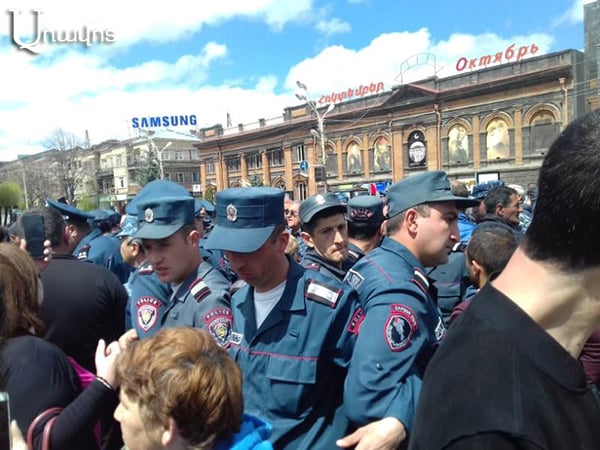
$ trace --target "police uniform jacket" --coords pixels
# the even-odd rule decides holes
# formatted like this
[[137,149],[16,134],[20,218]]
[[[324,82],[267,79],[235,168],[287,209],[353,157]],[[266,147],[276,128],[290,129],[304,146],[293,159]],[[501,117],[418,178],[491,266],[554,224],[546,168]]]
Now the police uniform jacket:
[[362,310],[357,304],[355,291],[339,282],[290,261],[286,286],[281,298],[257,330],[252,286],[246,285],[234,294],[232,302],[234,328],[231,337],[230,352],[244,374],[244,389],[245,412],[262,418],[273,425],[272,441],[276,449],[336,449],[335,441],[346,434],[348,423],[342,409],[344,379],[362,316]]
[[420,390],[425,367],[439,341],[444,337],[446,329],[435,301],[435,289],[425,275],[422,265],[408,249],[387,236],[380,246],[361,259],[347,274],[345,281],[357,289],[360,301],[365,313],[346,382],[345,395],[346,412],[354,425],[361,426],[372,421],[391,416],[398,419],[410,430]]
[[355,263],[363,257],[365,256],[365,254],[361,248],[354,244],[350,242],[348,245],[348,259],[353,262]]
[[230,283],[221,273],[206,261],[202,261],[196,270],[191,273],[170,299],[162,316],[161,327],[178,327],[189,326],[206,329],[220,346],[227,346],[232,326],[231,322],[232,316],[229,291]]
[[343,280],[349,268],[353,265],[353,261],[345,260],[341,268],[324,259],[312,248],[307,248],[306,252],[301,262],[301,265],[308,269],[320,272],[322,274],[328,277],[341,281]]
[[126,328],[135,328],[139,337],[142,338],[148,337],[156,333],[160,327],[161,320],[172,292],[170,286],[166,283],[162,283],[149,262],[145,262],[133,273],[128,284],[130,291],[130,295],[127,309]]
[[85,235],[73,251],[72,254],[79,259],[94,263],[106,267],[110,269],[111,259],[116,252],[119,252],[120,242],[103,235],[99,228],[93,228],[89,233]]

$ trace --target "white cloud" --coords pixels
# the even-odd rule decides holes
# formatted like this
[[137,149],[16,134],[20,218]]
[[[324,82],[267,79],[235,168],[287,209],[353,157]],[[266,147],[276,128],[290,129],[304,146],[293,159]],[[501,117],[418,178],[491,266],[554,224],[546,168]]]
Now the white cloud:
[[564,24],[577,24],[583,22],[583,5],[585,4],[592,3],[596,0],[573,0],[571,7],[566,11],[556,20],[554,25],[556,26]]
[[347,33],[351,31],[351,26],[349,23],[337,18],[333,18],[329,20],[320,20],[316,23],[315,28],[321,33],[327,36],[343,33]]
[[[230,58],[228,47],[221,42],[209,42],[196,51],[176,55],[172,63],[159,58],[123,67],[112,63],[131,50],[129,45],[141,41],[168,42],[198,31],[203,26],[236,17],[243,17],[263,22],[276,31],[293,20],[305,24],[320,20],[329,30],[351,26],[338,19],[328,19],[328,11],[312,11],[314,0],[225,0],[188,3],[181,0],[171,0],[167,7],[144,2],[107,0],[101,3],[77,3],[55,0],[48,9],[49,27],[56,28],[85,24],[91,27],[114,29],[119,41],[114,45],[98,45],[83,54],[78,46],[55,47],[49,44],[42,55],[33,56],[9,46],[0,49],[0,67],[4,68],[2,78],[4,87],[0,104],[0,160],[14,159],[17,154],[42,151],[41,144],[54,128],[61,127],[82,137],[88,129],[92,144],[108,139],[123,139],[134,135],[129,127],[131,117],[178,114],[197,114],[199,127],[225,124],[228,112],[234,125],[252,123],[261,118],[281,117],[284,107],[299,103],[293,94],[297,91],[296,80],[304,81],[314,97],[382,80],[387,91],[394,85],[403,62],[421,52],[435,53],[439,77],[454,74],[457,58],[473,58],[502,51],[514,42],[517,46],[535,43],[543,55],[550,47],[553,38],[544,34],[504,37],[493,34],[478,35],[454,34],[442,41],[434,41],[426,27],[416,31],[381,34],[362,48],[350,48],[339,45],[328,46],[314,56],[298,62],[285,73],[274,74],[268,67],[255,74],[251,81],[242,73],[233,73],[223,82],[208,84],[213,66]],[[416,66],[406,73],[404,83],[424,78],[434,73],[433,66]],[[34,4],[33,0],[19,0],[19,8],[25,9]],[[0,19],[0,37],[8,31]]]
[[[409,62],[410,69],[403,76],[404,83],[420,80],[435,75],[444,77],[456,74],[456,63],[459,58],[476,58],[489,54],[494,55],[498,52],[506,50],[510,45],[515,44],[515,48],[536,44],[539,48],[538,55],[547,53],[553,41],[551,36],[543,34],[534,34],[527,36],[515,36],[504,38],[492,33],[480,35],[453,34],[446,40],[436,42],[432,41],[429,30],[423,28],[415,32],[400,32],[383,34],[372,40],[370,44],[362,49],[354,50],[339,46],[328,47],[315,57],[306,59],[291,68],[285,83],[288,88],[293,91],[297,90],[295,82],[299,80],[308,86],[313,97],[357,87],[361,84],[384,82],[386,90],[401,81],[399,75],[404,62]],[[418,54],[427,53],[434,55],[423,65],[413,65]],[[419,61],[426,61],[422,56]]]

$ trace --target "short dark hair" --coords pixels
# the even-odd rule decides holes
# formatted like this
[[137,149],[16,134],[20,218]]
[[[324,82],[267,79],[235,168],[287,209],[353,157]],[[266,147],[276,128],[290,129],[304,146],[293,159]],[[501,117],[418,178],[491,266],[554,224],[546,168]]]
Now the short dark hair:
[[518,242],[515,234],[508,230],[499,226],[488,226],[484,228],[477,227],[474,231],[468,243],[466,250],[466,255],[469,260],[474,260],[485,270],[488,275],[493,273],[502,271],[518,246]]
[[[388,236],[399,230],[404,220],[408,209],[394,216],[387,221],[386,231]],[[431,213],[430,206],[426,203],[422,203],[411,208],[416,210],[420,216],[425,217],[429,217]]]
[[373,238],[381,228],[380,224],[375,223],[348,221],[348,234],[349,238],[355,239],[361,241],[367,241]]
[[552,263],[564,271],[582,270],[600,266],[600,234],[597,229],[600,218],[600,185],[597,181],[600,173],[600,108],[575,120],[569,124],[552,144],[544,159],[539,175],[538,184],[538,196],[534,214],[523,241],[524,252],[530,259]]
[[511,197],[514,195],[518,195],[518,192],[514,189],[504,185],[494,187],[489,191],[484,200],[485,209],[487,214],[493,214],[497,205],[500,204],[504,207],[508,207],[511,202]]

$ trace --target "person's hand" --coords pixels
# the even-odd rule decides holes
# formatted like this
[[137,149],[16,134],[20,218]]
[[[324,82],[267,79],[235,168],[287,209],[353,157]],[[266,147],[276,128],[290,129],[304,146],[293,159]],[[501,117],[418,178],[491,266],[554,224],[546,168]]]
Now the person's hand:
[[97,376],[101,377],[111,385],[115,390],[118,386],[116,383],[116,364],[118,355],[121,353],[121,348],[118,342],[114,341],[107,346],[104,340],[100,339],[98,343],[95,355],[96,372]]
[[121,348],[121,350],[125,350],[130,343],[135,341],[139,339],[139,337],[135,328],[131,328],[133,329],[128,330],[122,335],[119,337],[118,342]]
[[[52,259],[52,253],[51,242],[48,240],[44,240],[44,247],[43,258],[35,258],[34,261],[38,270],[38,274],[42,272],[47,268],[50,263]],[[27,244],[26,239],[22,238],[19,243],[19,247],[24,251],[27,251]]]
[[12,443],[11,450],[29,450],[26,442],[16,421],[17,420],[12,420],[10,424],[10,431]]
[[343,448],[353,448],[356,450],[392,450],[397,448],[405,440],[407,435],[405,427],[399,420],[393,417],[389,417],[373,422],[359,428],[354,432],[335,442],[337,446]]

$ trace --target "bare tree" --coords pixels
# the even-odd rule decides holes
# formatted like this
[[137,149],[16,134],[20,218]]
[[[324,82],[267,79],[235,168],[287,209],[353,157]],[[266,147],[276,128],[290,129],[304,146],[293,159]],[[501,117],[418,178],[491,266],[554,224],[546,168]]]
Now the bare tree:
[[84,140],[72,133],[62,128],[55,128],[44,142],[44,146],[50,151],[51,169],[53,178],[58,182],[60,191],[69,204],[75,204],[75,193],[77,189],[81,187],[84,177],[84,173],[81,162],[81,157],[84,152]]

